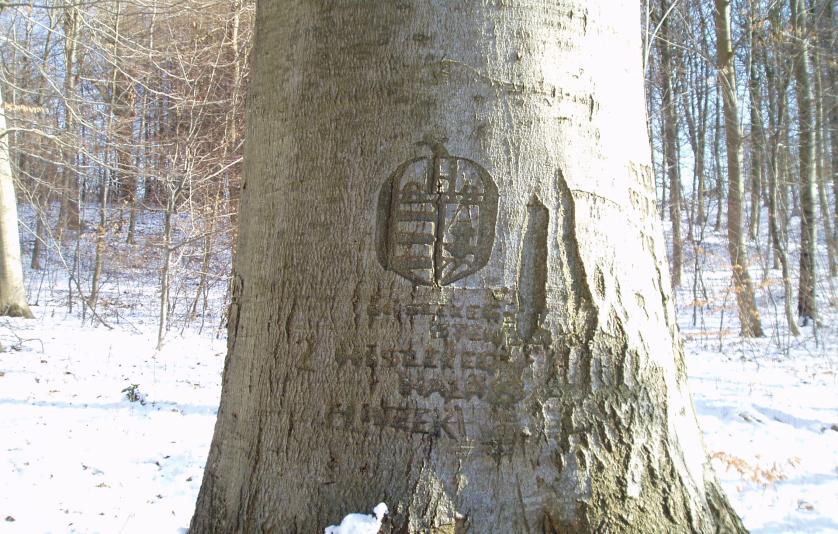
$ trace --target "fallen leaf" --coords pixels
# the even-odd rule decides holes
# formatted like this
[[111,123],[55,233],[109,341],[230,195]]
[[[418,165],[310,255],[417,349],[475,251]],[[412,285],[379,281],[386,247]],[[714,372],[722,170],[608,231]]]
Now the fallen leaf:
[[798,510],[814,511],[814,506],[811,504],[807,502],[802,500],[798,500],[797,506]]

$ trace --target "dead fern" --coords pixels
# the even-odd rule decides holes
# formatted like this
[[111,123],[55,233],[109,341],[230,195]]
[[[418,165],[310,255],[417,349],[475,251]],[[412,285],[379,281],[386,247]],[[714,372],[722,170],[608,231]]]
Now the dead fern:
[[[732,469],[736,471],[742,479],[751,483],[759,485],[766,488],[778,481],[785,480],[789,477],[784,472],[782,466],[775,462],[769,467],[764,467],[756,463],[751,463],[744,459],[721,451],[717,451],[711,455],[711,459],[717,460],[725,466],[728,471]],[[787,463],[792,467],[796,467],[801,462],[798,457],[788,458]]]

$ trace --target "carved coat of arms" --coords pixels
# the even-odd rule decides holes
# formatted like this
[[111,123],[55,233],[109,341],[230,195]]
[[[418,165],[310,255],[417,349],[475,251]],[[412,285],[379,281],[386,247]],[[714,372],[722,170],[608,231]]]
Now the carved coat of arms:
[[474,161],[464,158],[451,156],[440,143],[433,147],[433,156],[416,158],[401,164],[383,185],[379,198],[377,229],[378,256],[382,266],[420,285],[444,286],[472,274],[485,266],[489,259],[494,240],[498,203],[498,189],[488,172]]

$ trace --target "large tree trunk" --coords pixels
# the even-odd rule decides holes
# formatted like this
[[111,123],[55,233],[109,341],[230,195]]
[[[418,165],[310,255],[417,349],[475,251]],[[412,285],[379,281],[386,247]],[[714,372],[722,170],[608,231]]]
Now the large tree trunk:
[[740,322],[741,334],[747,337],[759,337],[763,335],[759,311],[755,302],[754,291],[748,271],[749,263],[742,228],[742,209],[744,190],[742,179],[742,137],[739,124],[739,115],[736,91],[736,79],[730,17],[730,0],[715,0],[716,11],[715,18],[717,41],[717,57],[721,90],[724,107],[724,120],[727,157],[728,190],[727,209],[727,224],[728,248],[730,257],[734,290],[736,297]]
[[411,1],[344,4],[301,1],[259,2],[249,110],[242,211],[221,407],[191,532],[319,532],[347,512],[385,501],[393,514],[385,532],[488,533],[569,532],[743,532],[711,470],[686,387],[645,136],[637,2],[533,1],[525,8],[496,4]]
[[22,267],[18,226],[17,203],[12,175],[8,135],[3,103],[2,92],[0,92],[0,315],[33,318],[26,300]]

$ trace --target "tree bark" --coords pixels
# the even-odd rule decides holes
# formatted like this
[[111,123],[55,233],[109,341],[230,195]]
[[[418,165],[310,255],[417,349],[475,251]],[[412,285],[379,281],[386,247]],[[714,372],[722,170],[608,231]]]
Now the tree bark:
[[812,51],[812,62],[814,82],[815,126],[816,161],[816,186],[827,252],[827,262],[828,278],[838,276],[838,242],[835,238],[832,224],[833,216],[833,210],[830,202],[827,188],[832,171],[829,159],[829,151],[827,140],[829,134],[826,120],[824,107],[828,104],[829,98],[825,92],[821,63],[821,54],[816,46]]
[[80,12],[78,7],[64,1],[64,22],[65,42],[64,65],[65,75],[63,100],[64,98],[65,120],[64,128],[68,139],[63,149],[62,184],[62,192],[59,216],[58,231],[60,236],[65,229],[80,229],[81,225],[79,201],[79,188],[77,168],[78,164],[78,152],[81,141],[77,129],[74,105],[77,77],[76,69]]
[[0,92],[0,315],[18,317],[33,318],[32,314],[26,300],[20,248],[17,208],[17,201],[15,193],[7,131],[6,119],[3,104],[2,92]]
[[758,10],[758,3],[754,0],[749,0],[750,8],[750,28],[749,32],[750,44],[748,83],[749,84],[750,140],[750,216],[748,224],[748,236],[750,241],[757,241],[759,236],[759,228],[762,205],[761,200],[761,194],[763,178],[763,152],[766,148],[765,139],[763,129],[761,84],[759,78],[758,55],[762,46],[761,32],[758,28],[760,18]]
[[[706,166],[705,162],[708,100],[706,89],[706,78],[704,61],[697,65],[694,61],[692,67],[693,72],[689,75],[684,75],[684,83],[689,89],[681,94],[681,100],[688,138],[693,155],[693,172],[694,190],[693,207],[690,219],[692,225],[702,228],[706,222],[705,206],[706,182]],[[694,239],[694,232],[690,230],[690,239]]]
[[[34,204],[36,213],[36,226],[31,255],[30,268],[34,270],[42,270],[41,260],[43,244],[46,237],[46,225],[44,220],[47,215],[49,207],[49,192],[45,192],[40,197],[36,196]],[[42,197],[45,201],[39,201]]]
[[168,329],[169,313],[169,296],[171,281],[172,232],[173,234],[172,219],[175,213],[176,196],[171,195],[167,200],[163,218],[162,248],[163,256],[160,278],[160,294],[159,307],[158,330],[157,350],[162,349],[166,333]]
[[720,92],[717,85],[717,89],[714,100],[714,115],[715,119],[714,123],[713,154],[715,181],[715,195],[717,199],[717,207],[713,231],[716,232],[721,232],[722,215],[723,211],[722,204],[725,197],[724,192],[724,177],[721,165],[721,138],[722,128],[720,119],[722,114],[720,112]]
[[351,3],[296,1],[259,3],[247,126],[243,198],[221,406],[191,532],[318,532],[345,514],[385,501],[393,512],[384,532],[418,533],[635,532],[744,532],[711,471],[686,387],[683,356],[676,327],[645,134],[637,2],[541,1],[521,7],[498,3],[390,2]]
[[[115,165],[109,169],[101,184],[99,191],[99,218],[96,236],[95,257],[88,305],[95,313],[100,287],[101,279],[104,268],[109,223],[108,218],[108,209],[111,178],[115,173],[119,180],[125,168],[122,161],[121,149],[116,147],[117,155]],[[108,91],[110,98],[106,131],[107,138],[112,142],[116,139],[114,123],[120,113],[117,108],[119,107],[118,89],[120,77],[119,68],[116,64],[118,58],[121,16],[121,3],[116,1],[114,7],[112,55],[115,64],[112,68]],[[104,157],[106,162],[110,159],[107,151]]]
[[719,75],[724,111],[724,121],[727,155],[728,194],[727,205],[727,222],[728,250],[730,255],[734,289],[736,296],[741,333],[744,337],[759,337],[763,335],[759,311],[755,302],[754,292],[748,271],[749,261],[742,230],[742,204],[744,193],[742,178],[742,139],[739,123],[739,115],[736,91],[736,78],[730,18],[730,0],[715,0],[715,17],[717,40],[717,56]]
[[671,274],[673,287],[677,288],[681,283],[681,277],[683,258],[683,244],[681,226],[681,201],[680,166],[677,140],[678,124],[673,78],[673,60],[670,45],[669,23],[670,11],[670,2],[666,0],[661,0],[660,5],[661,19],[659,32],[660,38],[659,44],[661,64],[662,100],[662,110],[665,175],[670,185],[670,196],[669,211],[672,228],[672,243]]
[[817,318],[815,294],[816,288],[816,273],[815,269],[816,251],[816,226],[815,213],[816,183],[813,92],[810,74],[809,41],[807,26],[806,7],[798,0],[789,0],[795,30],[797,55],[794,67],[798,108],[799,130],[800,205],[800,221],[801,234],[800,257],[800,271],[798,295],[798,315],[804,325]]
[[[833,197],[832,211],[833,219],[833,240],[838,248],[838,97],[838,68],[834,59],[824,62],[826,82],[831,90],[831,98],[826,99],[824,103],[827,107],[825,111],[827,126],[829,130],[831,181]],[[827,0],[824,8],[823,25],[824,29],[821,35],[821,45],[830,50],[834,51],[838,45],[838,32],[834,31],[836,20],[835,14],[836,6],[835,0]]]

